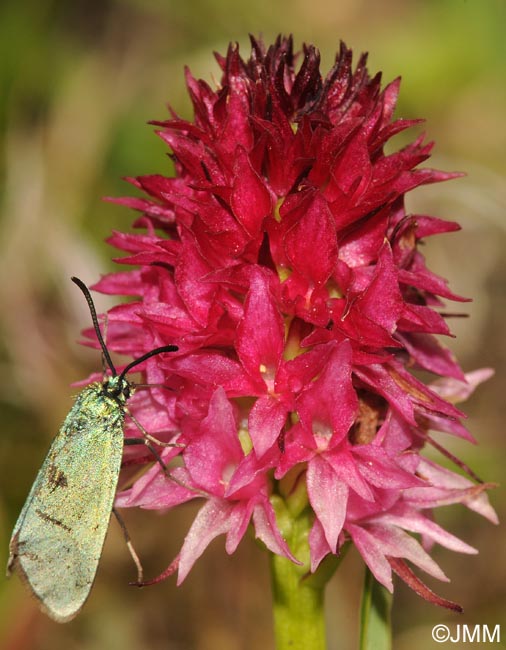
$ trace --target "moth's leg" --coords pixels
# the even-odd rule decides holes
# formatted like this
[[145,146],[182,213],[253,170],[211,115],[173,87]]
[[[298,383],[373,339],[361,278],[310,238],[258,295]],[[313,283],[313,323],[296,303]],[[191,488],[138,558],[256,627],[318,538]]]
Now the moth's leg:
[[170,474],[167,466],[156,449],[151,443],[149,439],[143,438],[124,438],[124,445],[143,445],[147,447],[158,463],[166,475],[170,476]]
[[[191,489],[186,485],[178,479],[174,477],[156,449],[150,441],[150,438],[126,438],[124,441],[124,445],[137,445],[142,444],[146,446],[152,454],[162,469],[166,477],[178,485],[187,489]],[[182,444],[177,446],[183,446]]]
[[125,523],[123,519],[119,514],[116,508],[113,507],[112,511],[114,514],[122,530],[125,541],[130,554],[135,564],[137,571],[137,582],[138,584],[143,582],[143,569],[139,558],[134,548]]
[[162,469],[166,477],[178,485],[199,495],[207,497],[208,495],[203,491],[187,485],[175,477],[171,473],[169,469],[152,443],[165,447],[180,447],[184,449],[185,445],[180,443],[168,443],[159,440],[147,432],[140,422],[125,408],[126,413],[138,428],[143,435],[143,438],[124,438],[124,444],[127,445],[144,444],[150,451]]
[[[201,496],[207,496],[207,494],[200,490],[189,486],[184,483],[171,474],[169,469],[154,446],[151,444],[150,439],[142,438],[124,438],[124,445],[138,445],[142,444],[146,446],[152,454],[162,469],[166,477],[173,482],[182,487]],[[174,446],[185,446],[183,445],[171,445]]]
[[156,444],[162,447],[184,447],[185,445],[178,443],[170,443],[159,440],[147,432],[141,423],[131,414],[129,410],[125,408],[126,413],[134,423],[142,434],[146,440]]

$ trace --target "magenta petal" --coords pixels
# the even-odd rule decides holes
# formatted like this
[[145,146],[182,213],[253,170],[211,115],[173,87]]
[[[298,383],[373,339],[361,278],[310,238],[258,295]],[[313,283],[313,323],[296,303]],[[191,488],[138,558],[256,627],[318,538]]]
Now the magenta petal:
[[332,553],[332,550],[327,541],[323,527],[320,521],[316,518],[311,529],[308,537],[308,541],[310,549],[311,565],[311,572],[314,573],[323,559],[330,553]]
[[453,402],[460,402],[466,400],[474,391],[478,385],[487,380],[495,374],[493,368],[483,368],[465,374],[462,379],[450,377],[437,380],[430,385],[430,388],[440,396]]
[[123,205],[132,209],[140,211],[149,216],[158,218],[168,223],[174,222],[175,216],[173,209],[166,206],[163,206],[149,200],[131,197],[105,197],[102,199],[119,205]]
[[248,423],[249,427],[249,433],[256,452],[259,458],[274,444],[275,444],[286,419],[286,407],[277,400],[267,395],[263,395],[257,400],[250,412]]
[[395,510],[383,514],[378,517],[379,523],[392,524],[425,536],[431,540],[453,551],[470,554],[476,554],[478,551],[461,540],[449,533],[432,521],[413,509],[400,507]]
[[[371,165],[370,154],[368,150],[365,133],[358,131],[353,138],[348,142],[341,156],[336,158],[336,163],[331,171],[331,177],[332,181],[325,194],[329,195],[331,186],[335,184],[345,194],[352,195],[355,200],[362,194],[367,187],[369,183],[371,175]],[[341,227],[347,224],[343,214],[337,216],[338,223]]]
[[338,539],[343,526],[346,514],[346,508],[348,497],[348,486],[339,479],[332,467],[323,457],[317,455],[308,463],[307,478],[307,485],[309,500],[325,532],[325,536],[332,552],[336,552]]
[[298,464],[305,462],[314,456],[316,449],[314,438],[309,432],[298,423],[285,434],[285,438],[284,451],[280,455],[275,472],[275,478],[280,479],[291,469]]
[[234,509],[233,505],[222,500],[218,499],[209,499],[199,511],[185,539],[181,550],[177,584],[180,585],[186,577],[195,562],[202,554],[213,539],[218,536],[227,532],[231,526],[230,516]]
[[429,307],[424,305],[418,305],[405,303],[402,315],[398,323],[399,331],[404,332],[417,332],[435,334],[449,335],[450,331],[448,325],[442,316],[438,313],[434,311]]
[[191,489],[191,485],[188,474],[183,468],[176,468],[170,472],[178,481],[190,487],[186,488],[170,480],[162,471],[158,464],[156,464],[137,481],[131,489],[117,493],[115,503],[116,507],[140,507],[148,509],[170,508],[193,499],[198,496],[195,491]]
[[399,281],[404,284],[426,291],[435,295],[450,299],[456,301],[465,302],[469,299],[456,295],[449,290],[447,281],[431,272],[418,260],[416,265],[412,271],[401,269],[399,272]]
[[403,489],[412,487],[422,485],[423,481],[404,469],[391,458],[388,455],[382,448],[371,445],[357,445],[353,447],[353,454],[357,461],[361,461],[359,466],[362,476],[371,484],[384,489]]
[[390,207],[381,210],[366,221],[360,229],[353,229],[340,240],[339,247],[339,259],[345,262],[348,267],[352,268],[365,266],[378,259],[378,254],[384,242],[388,218],[390,213]]
[[255,394],[258,389],[253,382],[245,373],[242,367],[237,361],[230,359],[223,355],[215,352],[196,351],[183,357],[166,359],[166,367],[181,376],[195,382],[214,387],[222,386],[229,395]]
[[374,501],[374,495],[369,485],[360,472],[360,467],[353,455],[354,447],[350,449],[336,449],[329,451],[324,454],[325,460],[331,465],[337,476],[342,482],[346,484],[360,496],[367,501]]
[[476,512],[495,524],[499,523],[497,515],[490,503],[485,490],[488,486],[475,484],[465,477],[440,466],[427,459],[422,458],[418,468],[421,475],[429,482],[432,487],[420,488],[413,488],[406,492],[406,498],[413,504],[424,509],[452,503],[461,503],[471,510]]
[[382,326],[388,333],[394,333],[398,320],[403,310],[403,301],[399,287],[396,267],[394,266],[390,247],[386,243],[381,251],[372,281],[366,290],[355,303],[355,307],[368,318]]
[[457,231],[461,229],[461,227],[458,223],[445,220],[434,217],[416,214],[414,218],[416,222],[416,229],[417,237],[422,238],[437,234]]
[[374,537],[379,541],[383,548],[384,554],[387,556],[404,558],[415,564],[427,573],[440,580],[448,582],[448,579],[436,563],[423,549],[416,539],[411,536],[401,529],[396,527],[391,527],[373,526],[369,530]]
[[452,418],[463,417],[462,413],[449,403],[442,399],[433,391],[413,376],[402,366],[398,362],[391,361],[387,364],[381,365],[377,364],[355,370],[357,376],[388,400],[394,408],[402,414],[410,424],[417,425],[415,417],[415,408],[423,414],[434,415],[444,414]]
[[124,272],[105,275],[97,282],[89,288],[106,294],[111,294],[133,296],[139,296],[143,295],[144,287],[141,274],[139,270],[133,270]]
[[271,468],[275,467],[280,455],[280,450],[275,446],[259,460],[254,450],[245,455],[235,469],[231,477],[225,492],[225,497],[232,500],[248,498],[253,498],[266,491],[266,474]]
[[453,378],[463,380],[464,375],[452,352],[446,348],[433,336],[429,334],[411,333],[407,333],[403,336],[397,333],[397,338],[400,340],[415,362],[422,368],[441,375],[445,375]]
[[201,326],[205,326],[208,321],[210,306],[213,301],[216,292],[216,288],[214,284],[206,282],[205,277],[211,269],[198,252],[193,242],[189,241],[185,238],[182,243],[182,250],[175,268],[175,281],[177,285],[179,294],[187,307],[190,314]]
[[217,495],[221,495],[236,466],[244,456],[237,435],[237,428],[231,404],[226,397],[224,390],[220,387],[216,390],[211,399],[207,416],[200,425],[200,435],[196,435],[191,445],[187,446],[183,454],[186,466],[194,482],[201,487]]
[[273,384],[276,371],[280,362],[284,340],[283,322],[270,288],[267,274],[256,268],[251,278],[250,290],[247,295],[244,311],[244,316],[237,328],[237,351],[244,366],[251,376]]
[[429,415],[425,414],[426,421],[428,429],[436,431],[445,432],[468,441],[473,444],[477,444],[475,439],[461,422],[457,420],[451,420],[441,416]]
[[277,525],[275,514],[274,510],[268,499],[264,499],[255,506],[253,513],[253,519],[256,537],[263,541],[267,548],[274,553],[285,557],[297,564],[302,564],[291,552]]
[[248,233],[253,236],[257,235],[261,228],[263,219],[271,212],[272,206],[270,195],[261,179],[252,168],[246,152],[242,147],[237,147],[236,154],[234,172],[235,177],[230,202],[235,215]]
[[312,197],[309,205],[305,205],[303,214],[287,233],[285,237],[286,255],[295,269],[315,285],[326,282],[333,272],[337,259],[337,252],[336,229],[333,217],[324,198],[317,192]]
[[243,501],[236,504],[230,515],[230,526],[226,536],[225,548],[227,553],[230,554],[234,553],[247,530],[250,522],[254,507],[254,503],[252,502]]
[[390,592],[393,592],[393,585],[390,565],[385,556],[382,545],[374,536],[362,527],[351,524],[347,524],[346,528],[365,562],[373,574],[377,581],[384,585]]
[[358,405],[358,400],[351,381],[351,345],[346,341],[335,348],[320,376],[302,393],[297,401],[297,408],[304,426],[314,434],[324,437],[335,435],[336,439],[340,439],[346,435],[354,420]]

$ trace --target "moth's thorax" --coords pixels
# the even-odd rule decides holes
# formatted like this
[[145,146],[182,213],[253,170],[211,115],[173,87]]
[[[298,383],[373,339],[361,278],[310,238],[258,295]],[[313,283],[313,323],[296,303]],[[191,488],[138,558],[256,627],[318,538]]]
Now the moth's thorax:
[[120,375],[117,376],[105,378],[101,385],[103,394],[108,396],[114,399],[121,404],[125,404],[128,399],[132,396],[134,389],[126,379]]

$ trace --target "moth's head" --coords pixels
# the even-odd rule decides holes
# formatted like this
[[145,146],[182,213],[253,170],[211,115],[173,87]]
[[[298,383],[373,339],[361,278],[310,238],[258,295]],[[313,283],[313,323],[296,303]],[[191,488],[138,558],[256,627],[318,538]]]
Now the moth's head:
[[130,398],[133,393],[133,389],[125,377],[118,375],[117,376],[107,377],[102,383],[104,394],[105,394],[117,400],[122,403],[124,403]]

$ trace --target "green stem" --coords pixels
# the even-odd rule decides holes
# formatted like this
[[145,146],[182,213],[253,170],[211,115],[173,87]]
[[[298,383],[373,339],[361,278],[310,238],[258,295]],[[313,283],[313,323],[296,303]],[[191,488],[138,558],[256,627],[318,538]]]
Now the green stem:
[[299,470],[286,475],[278,485],[279,495],[270,497],[276,513],[278,525],[293,554],[303,564],[296,564],[285,557],[271,555],[271,573],[274,611],[274,627],[277,650],[325,650],[326,644],[324,613],[324,594],[325,586],[332,576],[345,553],[343,548],[339,558],[331,555],[324,558],[314,575],[310,571],[310,552],[308,540],[314,517],[312,511],[308,506],[306,485]]
[[324,584],[315,585],[313,581],[304,579],[303,575],[304,569],[286,558],[271,554],[271,572],[273,589],[274,611],[274,624],[276,644],[276,650],[325,650],[326,644],[324,613]]
[[368,568],[366,568],[365,575],[361,607],[360,640],[360,650],[391,650],[392,645],[391,624],[392,595],[387,590],[384,586],[377,582]]

